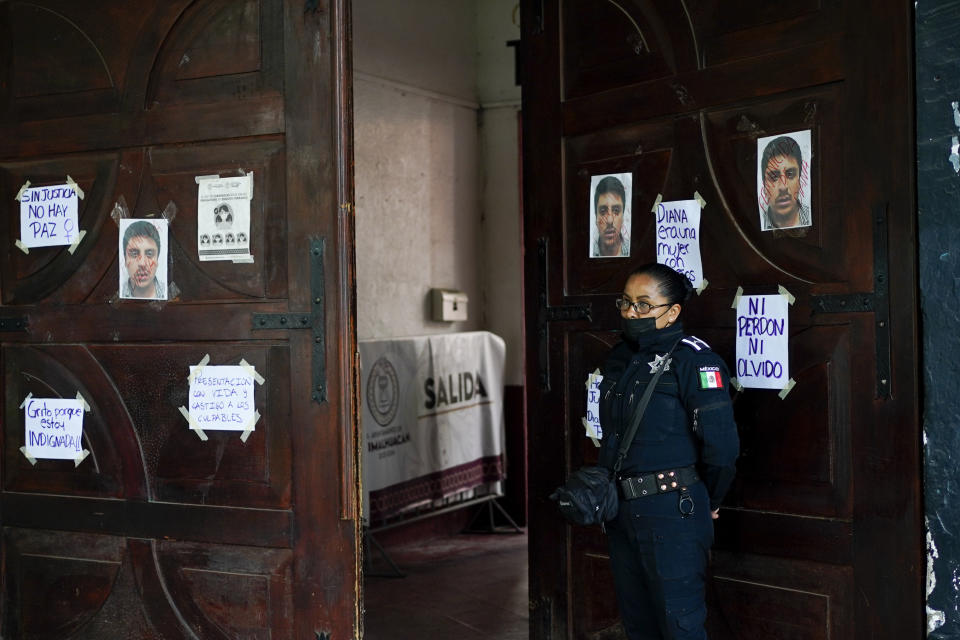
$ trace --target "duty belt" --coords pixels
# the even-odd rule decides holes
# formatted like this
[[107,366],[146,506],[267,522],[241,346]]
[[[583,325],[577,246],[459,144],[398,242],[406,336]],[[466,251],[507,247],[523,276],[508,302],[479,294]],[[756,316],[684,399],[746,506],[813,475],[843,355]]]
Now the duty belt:
[[684,468],[666,470],[625,478],[619,478],[618,483],[622,497],[627,500],[685,489],[701,480],[700,479],[693,465]]

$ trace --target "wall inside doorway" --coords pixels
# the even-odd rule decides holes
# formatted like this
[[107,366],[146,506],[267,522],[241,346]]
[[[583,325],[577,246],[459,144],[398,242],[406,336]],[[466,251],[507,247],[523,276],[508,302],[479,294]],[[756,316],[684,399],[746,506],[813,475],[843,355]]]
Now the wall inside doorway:
[[[486,329],[503,338],[506,344],[504,407],[507,478],[504,506],[520,524],[526,520],[526,437],[523,412],[523,370],[519,148],[520,87],[516,85],[514,49],[506,43],[520,38],[518,3],[514,0],[353,0],[357,298],[358,337],[362,340]],[[432,287],[460,289],[469,295],[469,318],[467,322],[443,323],[430,320],[429,291]]]
[[[505,43],[519,37],[514,0],[355,0],[353,6],[357,248],[358,337],[368,339],[486,329],[504,338],[507,344],[506,384],[521,385],[522,376],[518,120],[520,89],[514,83],[514,50]],[[428,293],[431,287],[455,288],[469,294],[469,321],[444,324],[430,320]]]

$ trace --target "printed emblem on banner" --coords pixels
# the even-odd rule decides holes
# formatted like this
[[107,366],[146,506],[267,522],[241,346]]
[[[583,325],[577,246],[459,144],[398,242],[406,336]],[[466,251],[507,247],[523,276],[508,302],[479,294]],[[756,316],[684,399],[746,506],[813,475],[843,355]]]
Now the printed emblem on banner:
[[375,421],[381,426],[387,426],[396,416],[399,405],[399,383],[397,374],[394,367],[386,357],[381,357],[375,362],[367,379],[367,406]]
[[723,388],[722,378],[718,367],[707,366],[699,368],[700,386],[701,389],[708,389]]

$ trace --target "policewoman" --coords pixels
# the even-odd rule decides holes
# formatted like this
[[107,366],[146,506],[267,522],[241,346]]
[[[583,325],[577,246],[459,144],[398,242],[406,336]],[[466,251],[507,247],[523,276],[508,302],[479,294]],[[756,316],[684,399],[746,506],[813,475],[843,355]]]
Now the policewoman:
[[661,360],[668,360],[618,474],[619,515],[606,525],[617,602],[629,640],[706,640],[705,571],[713,538],[713,519],[718,518],[721,502],[734,477],[739,441],[730,399],[728,371],[722,359],[702,340],[685,334],[679,317],[692,288],[687,278],[667,266],[651,263],[630,272],[618,303],[624,340],[611,349],[605,361],[600,389],[600,420],[604,436],[600,463],[613,467],[620,438],[628,428],[633,411]]

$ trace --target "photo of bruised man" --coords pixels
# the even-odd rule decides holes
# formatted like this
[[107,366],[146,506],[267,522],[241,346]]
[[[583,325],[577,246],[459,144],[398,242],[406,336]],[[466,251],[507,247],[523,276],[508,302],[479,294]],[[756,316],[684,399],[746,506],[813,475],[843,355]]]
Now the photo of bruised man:
[[[167,300],[167,293],[165,284],[166,268],[165,254],[161,251],[165,245],[166,221],[140,220],[121,220],[121,267],[120,298],[127,299]],[[165,238],[161,238],[160,223]]]
[[591,234],[591,249],[590,254],[591,258],[614,257],[630,257],[629,221],[628,204],[630,200],[631,174],[612,174],[591,177],[592,205],[594,228]]
[[762,149],[758,164],[759,177],[758,184],[761,230],[766,231],[811,226],[812,216],[809,205],[804,202],[810,191],[809,184],[810,130],[758,140],[758,149]]

